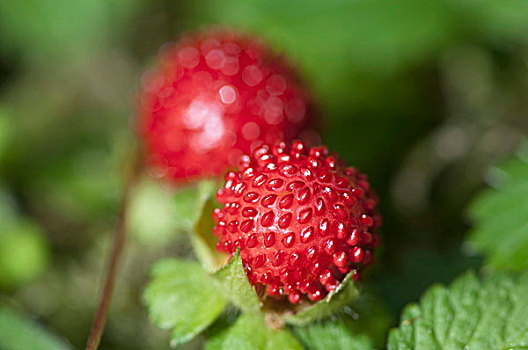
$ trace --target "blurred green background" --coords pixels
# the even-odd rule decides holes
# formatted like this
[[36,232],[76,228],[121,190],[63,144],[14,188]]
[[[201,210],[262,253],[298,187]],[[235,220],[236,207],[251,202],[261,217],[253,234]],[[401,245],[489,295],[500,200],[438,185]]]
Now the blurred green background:
[[[149,66],[161,45],[177,38],[182,31],[206,27],[210,24],[225,24],[261,35],[293,61],[310,84],[324,115],[323,142],[368,174],[381,199],[384,245],[366,282],[388,310],[395,326],[402,305],[414,300],[433,282],[448,282],[465,269],[479,266],[480,261],[460,246],[467,228],[464,212],[467,203],[484,182],[489,165],[515,151],[528,131],[528,2],[516,0],[326,0],[196,0],[192,1],[164,0],[4,0],[0,2],[0,301],[31,315],[77,348],[82,348],[90,328],[121,191],[123,163],[134,143],[132,128],[135,96],[143,70]],[[168,333],[150,326],[140,299],[151,263],[162,256],[188,256],[189,244],[182,232],[188,224],[178,217],[178,206],[157,183],[145,178],[134,194],[129,221],[131,234],[101,349],[168,349]],[[186,347],[200,347],[200,339]]]

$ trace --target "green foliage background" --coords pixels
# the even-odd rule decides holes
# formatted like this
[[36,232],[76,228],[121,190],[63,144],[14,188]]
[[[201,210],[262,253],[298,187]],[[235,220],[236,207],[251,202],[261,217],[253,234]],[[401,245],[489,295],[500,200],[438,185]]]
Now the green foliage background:
[[[435,282],[449,282],[468,268],[479,268],[483,262],[477,253],[500,252],[486,260],[490,269],[501,267],[507,244],[495,247],[484,233],[472,232],[470,244],[463,244],[469,222],[464,208],[487,179],[506,197],[518,195],[511,182],[499,187],[487,169],[498,160],[515,152],[528,131],[528,2],[513,0],[349,0],[194,0],[98,0],[0,1],[0,301],[17,311],[38,317],[38,322],[65,338],[73,347],[82,348],[90,326],[121,189],[121,166],[134,142],[131,131],[135,94],[142,74],[162,44],[178,37],[179,33],[213,24],[226,24],[262,35],[295,63],[311,86],[325,117],[323,141],[368,174],[381,199],[384,244],[368,277],[369,287],[387,309],[395,326],[404,305],[419,298],[427,286]],[[159,185],[145,178],[133,197],[130,239],[103,343],[102,349],[168,349],[170,334],[151,326],[140,298],[153,262],[165,256],[190,258],[190,242],[181,232],[189,228],[177,203],[168,199]],[[468,218],[486,227],[485,198],[475,204]],[[303,340],[317,337],[318,328],[308,332],[298,331]],[[513,268],[527,265],[520,252]],[[183,347],[201,348],[201,338]]]

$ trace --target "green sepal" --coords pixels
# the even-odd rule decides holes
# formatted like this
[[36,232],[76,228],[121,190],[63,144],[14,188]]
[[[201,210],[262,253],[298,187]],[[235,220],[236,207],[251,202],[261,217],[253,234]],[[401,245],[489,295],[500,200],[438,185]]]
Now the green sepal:
[[229,262],[212,275],[213,279],[217,282],[219,289],[223,292],[225,297],[231,301],[234,305],[238,307],[246,313],[260,313],[261,304],[255,290],[254,289],[249,282],[240,257],[240,250],[239,247]]
[[348,305],[359,296],[359,292],[352,278],[352,273],[349,273],[334,292],[328,294],[325,298],[314,304],[305,308],[301,311],[294,314],[285,314],[284,319],[288,324],[297,325],[305,324],[314,320],[326,318],[338,312],[339,310]]
[[179,227],[187,231],[191,231],[199,219],[202,215],[203,209],[205,204],[209,199],[214,198],[216,187],[216,180],[208,179],[179,189],[172,195],[176,209]]
[[184,210],[183,212],[192,223],[189,232],[191,232],[190,240],[195,254],[205,270],[212,273],[227,262],[228,256],[217,251],[216,248],[217,239],[212,232],[214,225],[212,217],[212,212],[217,206],[215,199],[215,193],[218,186],[217,182],[213,180],[205,180],[191,190],[187,191],[195,191],[185,194],[186,199],[192,198],[193,202],[189,203],[190,210]]

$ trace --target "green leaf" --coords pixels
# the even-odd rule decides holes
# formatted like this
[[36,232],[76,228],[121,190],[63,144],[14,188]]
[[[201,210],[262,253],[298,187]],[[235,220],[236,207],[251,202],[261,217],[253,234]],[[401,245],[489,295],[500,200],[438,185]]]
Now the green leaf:
[[242,262],[239,249],[237,251],[229,262],[214,274],[213,277],[224,294],[232,303],[247,313],[260,313],[260,302],[256,293],[247,278]]
[[322,319],[330,316],[334,314],[344,307],[348,305],[359,296],[359,292],[355,285],[351,274],[349,274],[338,287],[335,292],[328,294],[324,299],[294,315],[285,315],[284,319],[287,323],[297,325],[304,324],[316,319]]
[[0,304],[0,349],[6,349],[21,350],[25,349],[38,350],[60,350],[72,348],[63,340],[51,333],[36,322],[33,321],[7,305]]
[[496,269],[520,270],[528,267],[528,160],[519,158],[515,158],[506,162],[501,166],[492,171],[490,180],[496,187],[485,190],[474,200],[469,209],[469,215],[474,224],[466,244],[477,253],[485,255],[487,264]]
[[292,334],[287,329],[281,330],[273,330],[267,327],[261,314],[242,314],[236,321],[234,325],[223,329],[217,333],[210,336],[207,343],[207,350],[264,350],[273,350],[277,349],[286,350],[301,350],[302,347]]
[[467,273],[447,287],[437,285],[429,289],[423,297],[420,304],[412,304],[406,307],[403,313],[399,329],[392,330],[389,339],[389,349],[498,349],[524,349],[528,347],[528,282],[528,274],[517,277],[499,273],[481,281],[472,273]]
[[171,339],[171,345],[175,346],[187,342],[208,327],[225,309],[226,301],[218,292],[213,282],[202,268],[196,262],[168,259],[157,262],[152,273],[152,280],[147,287],[144,293],[143,298],[148,308],[150,320],[157,326],[164,329],[173,329]]
[[338,319],[333,321],[318,322],[302,327],[297,327],[293,330],[303,344],[305,349],[310,350],[325,350],[354,349],[356,350],[369,349],[373,348],[369,338],[366,335],[354,334],[344,321]]

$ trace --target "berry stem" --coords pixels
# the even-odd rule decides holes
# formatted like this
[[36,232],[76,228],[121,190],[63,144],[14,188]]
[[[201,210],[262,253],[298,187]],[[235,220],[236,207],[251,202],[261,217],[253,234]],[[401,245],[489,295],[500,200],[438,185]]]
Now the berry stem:
[[125,246],[127,233],[126,216],[128,208],[130,194],[135,184],[141,169],[141,154],[138,147],[134,147],[131,157],[131,161],[126,163],[127,165],[124,172],[125,176],[123,191],[113,238],[112,248],[108,260],[109,261],[103,281],[104,285],[101,293],[94,321],[86,345],[86,350],[94,350],[98,348],[103,333],[118,270],[120,262]]

